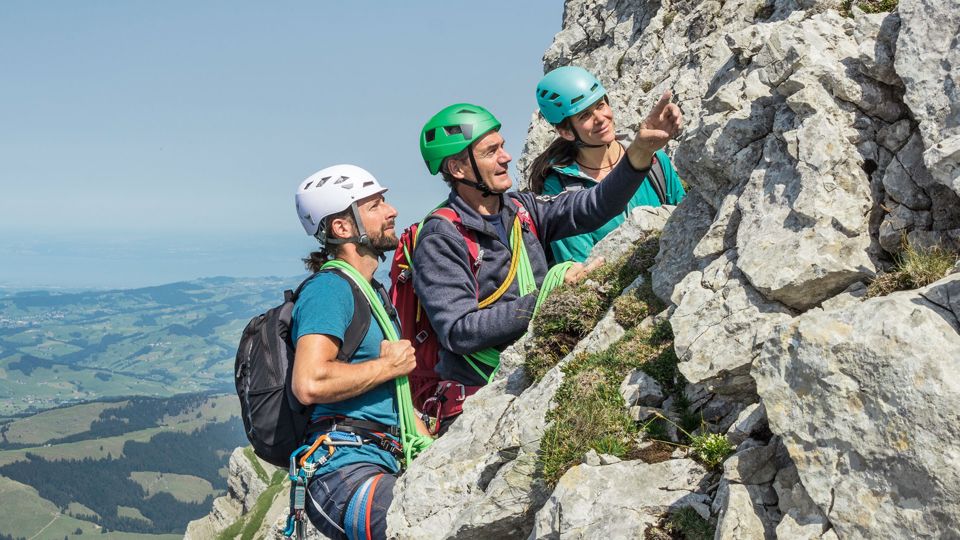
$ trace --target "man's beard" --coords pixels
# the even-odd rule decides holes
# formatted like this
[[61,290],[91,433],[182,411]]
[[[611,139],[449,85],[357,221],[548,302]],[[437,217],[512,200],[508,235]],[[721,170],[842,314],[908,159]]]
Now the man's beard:
[[375,235],[368,235],[369,244],[363,247],[367,247],[378,257],[389,251],[396,249],[399,242],[398,238],[394,232],[386,232],[391,226],[386,225]]

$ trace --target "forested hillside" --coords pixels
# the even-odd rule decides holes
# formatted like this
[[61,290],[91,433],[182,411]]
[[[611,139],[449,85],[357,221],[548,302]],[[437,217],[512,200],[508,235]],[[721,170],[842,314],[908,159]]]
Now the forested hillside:
[[[213,498],[226,490],[225,466],[231,449],[245,441],[234,395],[211,396],[200,394],[188,394],[165,399],[140,397],[64,407],[11,421],[0,427],[0,505],[10,509],[23,508],[32,512],[0,512],[0,534],[33,536],[39,528],[54,523],[74,537],[77,530],[89,533],[114,531],[155,534],[182,534],[188,522],[208,512]],[[50,535],[48,528],[41,537],[63,538]]]

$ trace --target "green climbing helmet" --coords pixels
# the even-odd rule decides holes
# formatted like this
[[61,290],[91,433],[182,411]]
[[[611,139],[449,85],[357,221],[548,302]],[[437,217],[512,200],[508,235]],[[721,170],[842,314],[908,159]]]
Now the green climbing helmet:
[[565,66],[554,69],[543,77],[538,84],[536,90],[536,97],[541,114],[550,123],[555,125],[561,123],[563,119],[574,115],[586,109],[606,95],[606,91],[598,79],[588,71],[578,66]]
[[480,106],[464,103],[447,106],[432,117],[424,126],[420,135],[420,152],[431,174],[437,174],[444,159],[460,152],[487,133],[500,128],[501,124],[490,112]]

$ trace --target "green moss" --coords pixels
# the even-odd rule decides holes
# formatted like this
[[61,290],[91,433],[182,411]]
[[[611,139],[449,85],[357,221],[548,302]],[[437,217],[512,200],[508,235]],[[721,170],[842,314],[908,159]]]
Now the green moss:
[[[218,535],[217,540],[232,540],[239,538],[246,540],[252,540],[261,528],[267,513],[273,502],[282,490],[289,489],[289,484],[285,483],[286,472],[278,469],[269,479],[269,485],[258,498],[250,512],[243,516]],[[267,481],[266,471],[263,471],[263,479]],[[245,450],[253,450],[248,447]]]
[[[531,323],[534,336],[525,364],[528,375],[534,380],[538,380],[572,350],[575,345],[593,329],[621,292],[652,265],[659,248],[659,236],[654,236],[636,244],[631,252],[619,260],[602,265],[576,284],[561,286],[555,289],[545,301]],[[635,303],[631,307],[635,316],[641,310],[649,312],[662,309],[662,304],[653,294],[646,282],[634,295],[637,300],[648,304],[644,309]],[[631,300],[620,301],[625,304]]]
[[898,0],[845,0],[841,6],[840,13],[846,17],[852,17],[852,8],[855,6],[867,13],[871,14],[889,12],[893,11],[898,6]]
[[243,449],[243,453],[251,464],[258,478],[269,485],[270,479],[267,473],[262,466],[259,460],[256,456],[251,446],[248,446]]
[[565,379],[555,397],[559,406],[548,414],[548,419],[552,424],[544,435],[541,447],[541,458],[544,478],[552,485],[556,483],[566,470],[580,462],[584,454],[591,449],[621,457],[625,456],[630,447],[630,442],[637,429],[627,412],[619,392],[620,381],[611,375],[604,363],[605,358],[601,355],[581,356],[564,367]]
[[681,509],[669,516],[666,521],[666,529],[676,538],[681,538],[685,540],[713,540],[715,533],[715,528],[709,521],[704,519],[692,508],[688,506]]
[[[623,458],[638,453],[637,438],[642,428],[651,436],[666,437],[665,424],[653,422],[640,427],[630,416],[619,390],[622,380],[637,367],[646,371],[648,364],[654,363],[656,372],[664,371],[661,358],[677,358],[672,352],[672,342],[654,341],[655,327],[643,330],[634,329],[606,350],[600,353],[579,355],[563,367],[564,379],[554,398],[557,405],[548,415],[549,426],[542,440],[540,458],[544,478],[550,485],[555,484],[570,467],[580,462],[584,454],[591,449]],[[674,388],[675,377],[667,388]]]
[[957,261],[958,254],[937,246],[926,248],[915,247],[904,241],[904,250],[895,257],[895,268],[889,272],[878,275],[868,288],[867,297],[882,296],[897,291],[924,287],[944,277]]

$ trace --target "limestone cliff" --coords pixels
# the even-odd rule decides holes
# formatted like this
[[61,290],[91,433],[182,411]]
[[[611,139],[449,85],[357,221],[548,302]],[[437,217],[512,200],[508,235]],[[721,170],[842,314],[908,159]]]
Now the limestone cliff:
[[[649,286],[664,301],[683,387],[671,395],[636,371],[626,376],[620,391],[634,420],[686,414],[704,422],[695,433],[722,433],[737,449],[714,469],[681,445],[654,458],[654,436],[621,458],[590,451],[554,483],[545,478],[541,456],[566,371],[578,358],[605,350],[634,331],[611,307],[578,344],[542,377],[532,380],[523,364],[539,345],[533,331],[505,352],[497,379],[467,402],[463,417],[400,477],[388,523],[396,538],[666,538],[677,534],[664,521],[687,510],[712,523],[717,538],[895,538],[960,536],[960,388],[952,378],[960,369],[960,274],[954,273],[924,288],[867,299],[864,286],[891,265],[905,238],[914,246],[960,246],[960,0],[902,0],[892,13],[839,12],[847,2],[807,0],[568,0],[561,29],[544,57],[545,69],[576,63],[596,73],[608,88],[621,131],[630,133],[664,90],[671,89],[686,118],[685,132],[668,150],[691,192],[677,208],[639,209],[593,252],[612,260],[659,233],[657,263],[623,293]],[[549,125],[533,116],[521,169],[553,139]],[[657,436],[677,443],[676,431]],[[652,317],[639,325],[662,324]]]

